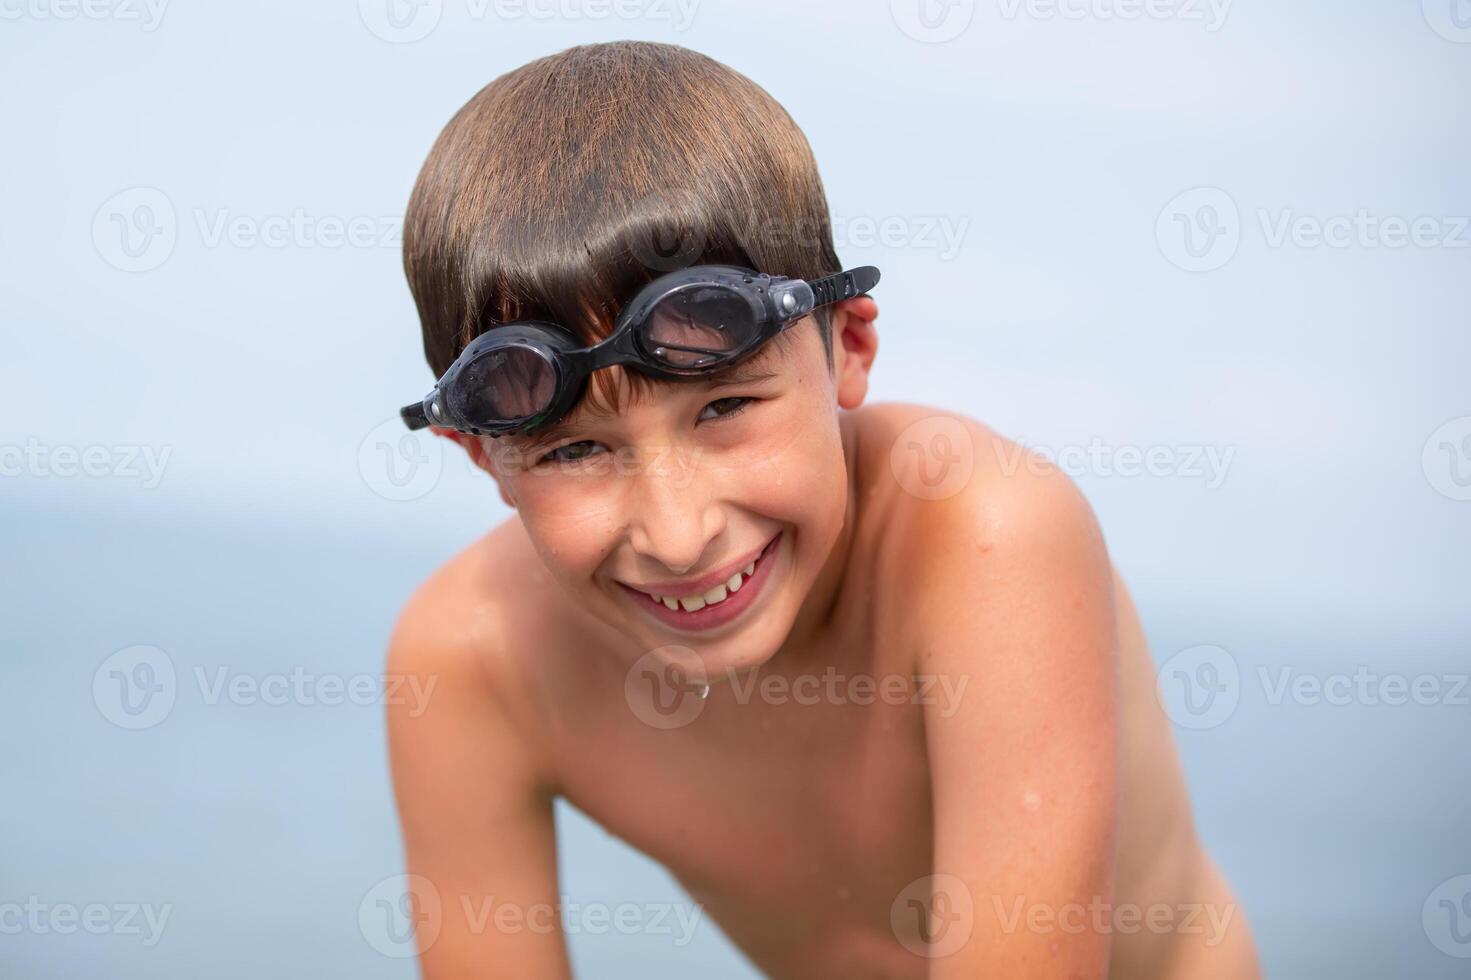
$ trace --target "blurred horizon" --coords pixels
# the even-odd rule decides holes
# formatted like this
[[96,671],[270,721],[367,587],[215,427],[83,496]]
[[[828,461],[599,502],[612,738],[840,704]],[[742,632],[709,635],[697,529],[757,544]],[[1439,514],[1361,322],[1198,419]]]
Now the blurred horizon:
[[[1062,464],[1088,496],[1143,619],[1162,678],[1223,675],[1225,700],[1169,704],[1203,838],[1251,916],[1267,975],[1460,977],[1471,943],[1440,909],[1471,908],[1470,709],[1449,688],[1471,669],[1471,217],[1471,7],[1463,0],[1398,5],[1176,0],[1139,7],[1100,0],[876,0],[862,4],[628,0],[628,16],[570,4],[376,0],[222,6],[30,0],[6,13],[0,94],[9,140],[0,158],[0,251],[6,298],[0,380],[0,566],[11,683],[2,695],[9,854],[0,878],[0,918],[27,903],[168,906],[157,944],[117,927],[100,934],[25,926],[0,937],[0,974],[33,977],[256,976],[266,970],[409,978],[415,965],[367,920],[402,865],[377,705],[213,701],[202,678],[375,675],[397,609],[430,570],[510,514],[486,478],[446,441],[402,432],[395,411],[432,385],[400,260],[397,226],[424,155],[451,114],[496,75],[575,44],[631,37],[686,45],[743,72],[785,106],[813,145],[844,265],[877,264],[880,347],[868,397],[966,413]],[[562,892],[585,902],[688,903],[670,876],[561,803]],[[653,933],[571,935],[578,977],[756,976],[704,918],[687,946]],[[105,700],[111,659],[137,646],[178,681],[164,716],[137,730]],[[1439,680],[1435,703],[1393,703],[1391,681]],[[1302,677],[1325,690],[1368,673],[1344,704],[1291,686]]]

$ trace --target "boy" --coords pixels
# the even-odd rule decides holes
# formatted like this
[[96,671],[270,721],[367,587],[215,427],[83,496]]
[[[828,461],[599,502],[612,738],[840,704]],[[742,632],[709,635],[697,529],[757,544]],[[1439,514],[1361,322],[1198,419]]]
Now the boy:
[[[406,221],[405,264],[438,385],[404,419],[453,439],[492,477],[514,515],[440,569],[408,603],[390,643],[390,672],[438,677],[434,700],[418,717],[389,708],[391,763],[415,898],[441,909],[418,944],[427,978],[569,976],[559,916],[532,914],[559,907],[552,802],[559,795],[668,868],[763,973],[783,978],[1253,977],[1257,967],[1245,919],[1198,841],[1140,626],[1087,504],[1065,476],[1043,465],[1002,467],[1020,450],[968,418],[911,405],[862,406],[877,347],[874,268],[843,270],[833,247],[825,197],[806,138],[764,90],[726,67],[680,46],[622,42],[575,47],[509,72],[478,93],[442,131],[415,185]],[[518,929],[464,914],[491,898],[522,913]]]

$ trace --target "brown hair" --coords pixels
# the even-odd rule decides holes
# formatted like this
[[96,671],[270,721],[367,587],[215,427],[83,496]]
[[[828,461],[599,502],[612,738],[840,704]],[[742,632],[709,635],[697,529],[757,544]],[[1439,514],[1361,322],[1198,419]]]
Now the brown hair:
[[[457,112],[438,137],[416,181],[405,218],[404,266],[421,320],[426,358],[437,377],[477,334],[514,319],[546,319],[565,324],[589,344],[608,336],[618,311],[640,286],[667,271],[698,263],[725,263],[810,279],[840,271],[823,187],[808,141],[782,106],[751,80],[709,57],[678,45],[631,41],[580,45],[536,60],[494,79]],[[594,374],[590,398],[617,407],[615,370]],[[830,313],[824,307],[816,315],[831,365]],[[651,380],[630,372],[630,387],[636,391]]]

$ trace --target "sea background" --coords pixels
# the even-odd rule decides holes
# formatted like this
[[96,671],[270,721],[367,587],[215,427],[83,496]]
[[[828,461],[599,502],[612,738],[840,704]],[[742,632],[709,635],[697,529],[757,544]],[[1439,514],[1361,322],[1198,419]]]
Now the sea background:
[[[0,665],[0,787],[0,976],[27,977],[413,977],[414,964],[370,925],[376,895],[403,870],[385,758],[381,705],[211,697],[218,677],[374,677],[398,609],[425,575],[508,513],[488,481],[437,439],[400,436],[393,413],[431,384],[400,262],[395,224],[429,144],[453,111],[496,74],[572,44],[626,37],[685,43],[745,72],[785,105],[814,145],[847,265],[878,264],[881,345],[870,397],[964,411],[1064,462],[1092,501],[1167,676],[1224,667],[1223,698],[1202,715],[1172,704],[1201,834],[1250,914],[1269,976],[1464,977],[1471,952],[1438,900],[1465,896],[1471,855],[1471,692],[1455,688],[1471,667],[1471,357],[1470,10],[1442,3],[1179,4],[1171,17],[1124,17],[1115,4],[966,3],[929,8],[895,3],[642,3],[620,8],[427,1],[417,6],[342,2],[66,6],[58,0],[26,0],[0,23],[0,330]],[[701,918],[689,943],[657,930],[575,929],[569,940],[579,978],[755,977],[713,924]],[[558,809],[564,895],[590,906],[689,904],[667,874],[567,806]],[[108,695],[111,674],[137,646],[176,678],[172,707],[141,728]],[[166,907],[158,941],[122,925],[91,934],[23,908]],[[1354,677],[1372,678],[1341,704],[1275,692],[1282,677]],[[1426,244],[1406,244],[1331,219],[1431,219]],[[1433,703],[1384,704],[1388,678],[1434,678]],[[1163,461],[1153,474],[1120,472],[1126,447]],[[1347,229],[1345,245],[1314,244],[1313,227]],[[91,446],[98,475],[63,473]],[[332,221],[361,233],[334,245]]]

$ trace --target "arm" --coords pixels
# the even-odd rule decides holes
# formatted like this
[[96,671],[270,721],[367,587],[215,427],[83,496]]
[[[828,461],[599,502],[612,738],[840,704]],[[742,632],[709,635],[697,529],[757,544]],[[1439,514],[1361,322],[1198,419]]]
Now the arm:
[[426,925],[418,934],[424,980],[479,977],[567,978],[571,975],[560,921],[552,799],[530,744],[508,708],[513,673],[482,638],[458,640],[461,650],[445,643],[449,612],[423,592],[406,609],[390,642],[389,674],[414,677],[430,694],[424,707],[409,703],[387,706],[392,775],[410,874],[428,879],[439,899],[438,930]]
[[[991,476],[926,515],[926,568],[919,620],[926,632],[915,671],[969,679],[957,703],[926,705],[926,730],[934,793],[935,874],[955,877],[937,880],[935,914],[971,901],[973,932],[960,950],[931,959],[929,977],[1088,978],[1107,976],[1110,939],[1106,915],[1097,929],[1093,909],[1111,902],[1115,810],[1117,799],[1116,639],[1111,569],[1099,529],[1087,504],[1065,475],[1054,470],[1037,475],[1024,467],[1010,477]],[[938,938],[932,952],[946,952]]]

